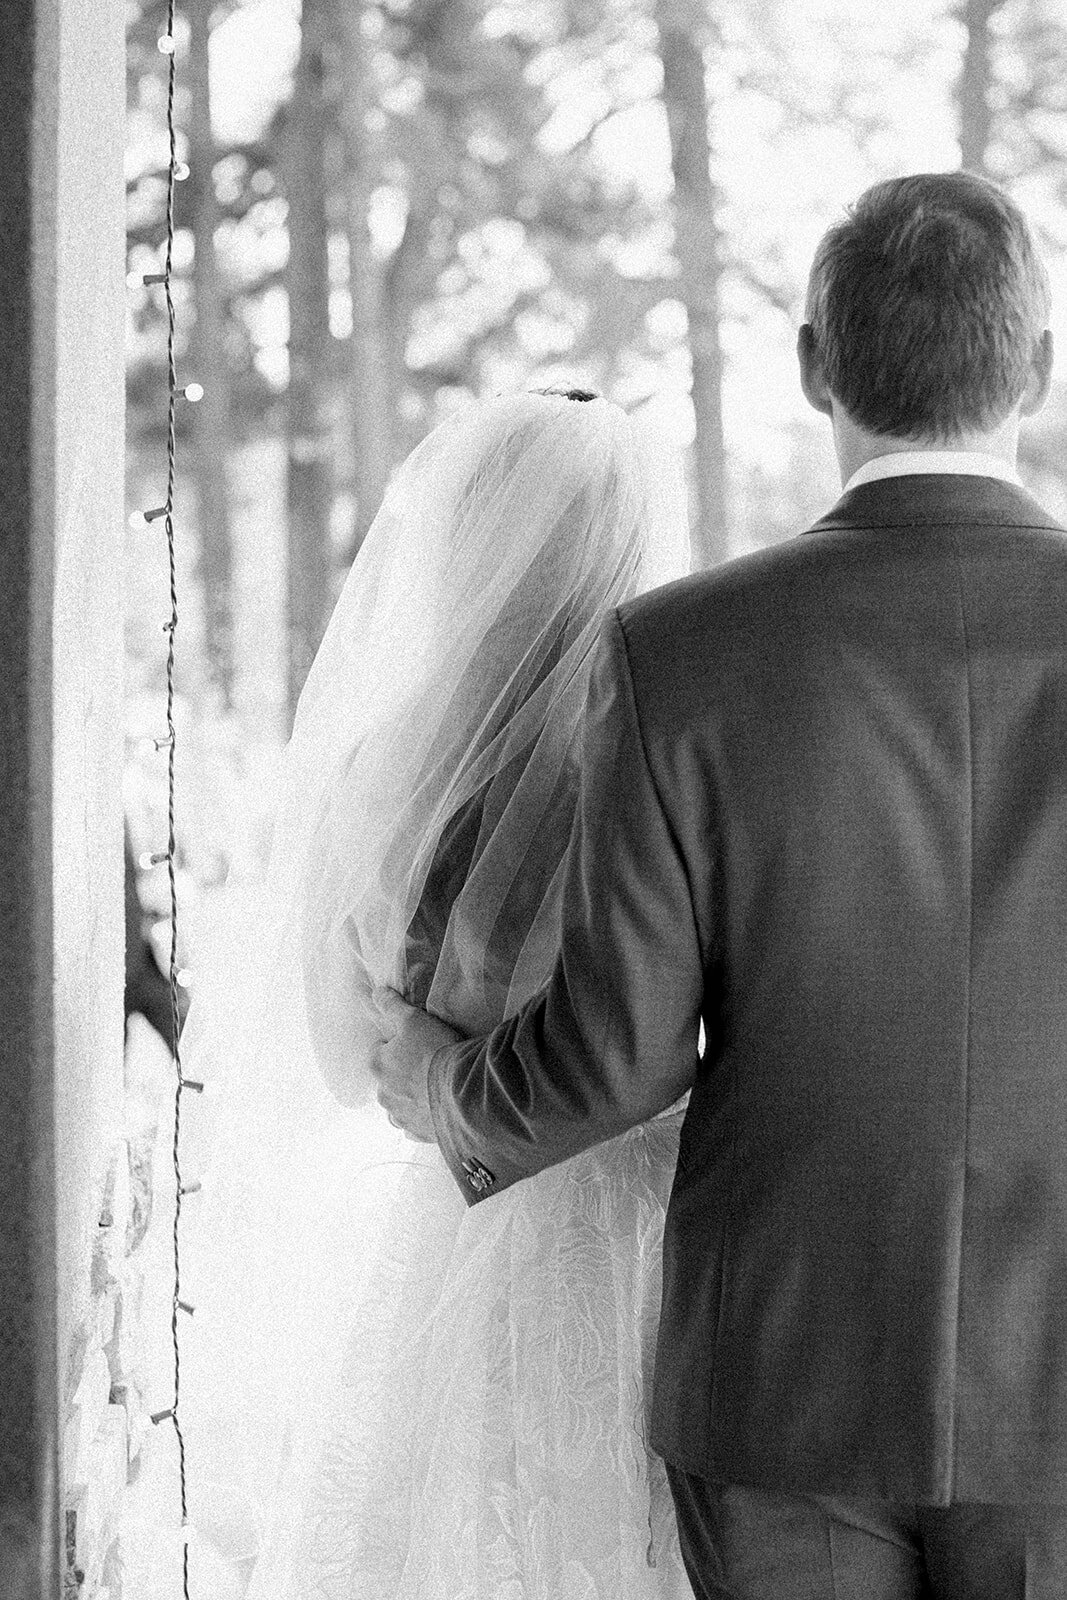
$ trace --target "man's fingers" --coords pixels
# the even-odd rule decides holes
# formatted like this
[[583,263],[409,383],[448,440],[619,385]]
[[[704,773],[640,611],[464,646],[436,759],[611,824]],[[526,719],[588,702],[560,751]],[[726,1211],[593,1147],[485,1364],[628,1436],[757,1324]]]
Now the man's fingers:
[[380,1086],[384,1080],[395,1081],[405,1073],[405,1062],[396,1042],[396,1035],[381,1037],[365,1058],[370,1071]]
[[407,1139],[420,1143],[437,1144],[436,1136],[428,1115],[416,1103],[396,1093],[386,1084],[380,1084],[377,1099],[391,1126],[404,1133]]
[[377,1082],[377,1098],[393,1126],[401,1128],[415,1142],[437,1143],[427,1099],[427,1076],[430,1059],[436,1050],[463,1037],[457,1030],[409,1004],[394,990],[383,986],[373,992],[382,1040],[370,1054],[369,1066]]
[[377,1097],[380,1108],[384,1111],[389,1122],[396,1127],[400,1126],[400,1122],[396,1117],[397,1106],[395,1097],[383,1084],[379,1089]]
[[410,1006],[398,992],[391,988],[383,986],[374,990],[373,998],[378,1014],[383,1033],[387,1039],[393,1037],[416,1008]]

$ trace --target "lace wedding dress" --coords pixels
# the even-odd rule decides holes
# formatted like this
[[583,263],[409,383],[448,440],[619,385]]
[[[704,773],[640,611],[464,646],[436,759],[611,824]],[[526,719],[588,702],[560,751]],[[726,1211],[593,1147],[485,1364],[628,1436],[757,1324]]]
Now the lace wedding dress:
[[[376,1108],[365,1056],[376,1038],[371,991],[386,982],[471,1034],[486,1032],[544,983],[559,941],[559,878],[577,795],[576,752],[591,649],[606,608],[683,570],[687,550],[680,475],[672,456],[607,402],[528,394],[476,405],[434,432],[400,471],[342,595],[300,705],[268,876],[224,938],[215,998],[197,996],[189,1026],[190,1050],[227,1080],[214,1146],[221,1177],[199,1259],[213,1337],[200,1351],[199,1444],[267,1508],[249,1596],[262,1600],[690,1600],[662,1463],[645,1447],[645,1417],[659,1305],[662,1230],[682,1112],[673,1110],[469,1210],[437,1150],[396,1135]],[[239,927],[254,928],[256,957],[240,955]]]
[[494,1201],[467,1211],[450,1175],[432,1155],[399,1187],[372,1272],[375,1302],[356,1322],[332,1410],[333,1421],[295,1523],[278,1528],[251,1591],[264,1600],[350,1600],[361,1595],[406,1600],[690,1600],[662,1463],[645,1446],[643,1396],[650,1391],[659,1291],[659,1249],[680,1116],[665,1117],[530,1180]]

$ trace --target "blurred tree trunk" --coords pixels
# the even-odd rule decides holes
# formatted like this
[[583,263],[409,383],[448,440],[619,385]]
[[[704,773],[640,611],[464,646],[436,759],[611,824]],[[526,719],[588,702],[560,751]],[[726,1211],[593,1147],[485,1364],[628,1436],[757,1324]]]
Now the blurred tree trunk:
[[232,554],[227,456],[231,438],[231,414],[223,289],[215,247],[219,210],[214,183],[215,146],[212,132],[209,69],[210,16],[215,0],[191,0],[186,11],[189,24],[189,156],[191,171],[187,186],[195,250],[193,270],[194,323],[190,341],[190,377],[204,386],[204,399],[193,410],[194,463],[200,538],[200,574],[204,597],[205,644],[211,676],[227,709],[232,706],[233,672]]
[[385,348],[394,395],[399,398],[408,383],[406,350],[415,310],[431,289],[443,261],[440,251],[441,195],[449,190],[460,193],[464,178],[457,165],[457,149],[465,151],[469,108],[489,86],[483,67],[485,44],[479,0],[435,0],[431,3],[409,7],[405,15],[405,54],[408,59],[424,63],[422,104],[418,136],[409,142],[408,210],[402,235],[383,276]]
[[[407,386],[409,376],[406,358],[407,343],[415,310],[426,292],[428,272],[433,273],[439,265],[432,248],[435,219],[438,213],[438,193],[446,181],[447,147],[443,137],[437,149],[428,150],[425,159],[414,165],[408,197],[408,210],[402,236],[384,274],[383,289],[386,310],[384,348],[389,370],[392,392],[397,402]],[[433,113],[432,102],[426,106],[427,115]]]
[[367,119],[372,104],[368,51],[362,28],[365,5],[356,0],[335,0],[339,25],[337,37],[342,59],[340,116],[344,157],[352,323],[350,384],[356,512],[351,551],[354,557],[379,507],[393,463],[394,439],[393,421],[394,397],[390,383],[380,265],[373,256],[369,223],[369,201],[374,184],[373,142]]
[[288,206],[289,249],[286,278],[289,313],[289,376],[286,405],[288,546],[287,603],[288,645],[287,698],[291,725],[298,698],[328,620],[331,597],[331,444],[325,404],[330,356],[328,241],[326,168],[327,109],[325,95],[328,0],[302,0],[301,43],[285,130],[284,175]]
[[990,176],[988,163],[993,121],[991,90],[993,83],[991,21],[1004,4],[1004,0],[962,0],[956,14],[965,27],[966,37],[960,73],[956,87],[962,168],[982,176]]
[[709,113],[704,49],[708,31],[708,10],[701,0],[657,0],[657,19],[663,75],[663,95],[669,126],[673,178],[676,251],[681,276],[680,296],[687,310],[692,369],[692,398],[696,422],[695,447],[697,521],[693,533],[693,564],[696,569],[715,565],[729,555],[729,538],[722,403],[724,361],[720,336],[720,284],[723,254],[716,219],[716,195],[710,171]]

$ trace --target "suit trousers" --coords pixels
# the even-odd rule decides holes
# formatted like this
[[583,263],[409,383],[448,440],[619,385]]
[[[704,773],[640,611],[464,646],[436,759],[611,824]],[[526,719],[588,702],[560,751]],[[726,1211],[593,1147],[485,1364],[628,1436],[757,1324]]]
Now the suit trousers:
[[675,1504],[682,1552],[696,1600],[1064,1600],[1067,1595],[1067,1506],[956,1504],[945,1508],[857,1498],[792,1495],[718,1483],[688,1473],[667,1462],[667,1473]]

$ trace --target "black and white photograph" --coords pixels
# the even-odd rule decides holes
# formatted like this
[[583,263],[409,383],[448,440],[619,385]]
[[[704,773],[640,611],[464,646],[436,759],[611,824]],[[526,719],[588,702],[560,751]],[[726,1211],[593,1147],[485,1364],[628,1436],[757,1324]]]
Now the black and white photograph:
[[0,0],[0,1600],[1067,1600],[1067,377],[1067,0]]

